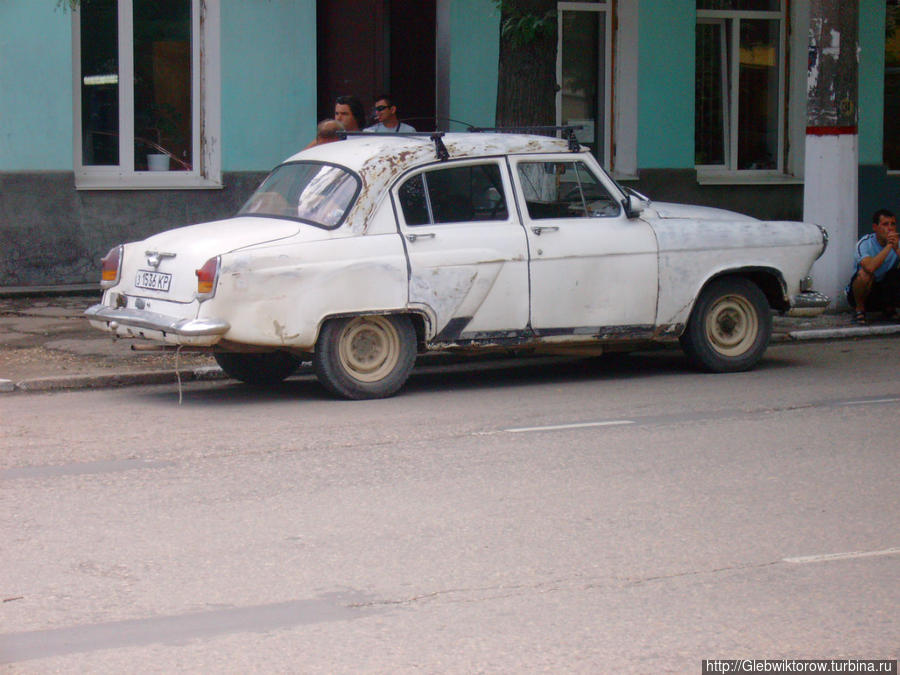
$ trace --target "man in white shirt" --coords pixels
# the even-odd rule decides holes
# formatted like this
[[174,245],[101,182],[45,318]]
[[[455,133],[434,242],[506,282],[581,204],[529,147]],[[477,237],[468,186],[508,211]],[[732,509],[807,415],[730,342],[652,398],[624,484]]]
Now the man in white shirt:
[[407,133],[415,132],[414,128],[408,124],[400,122],[397,116],[397,108],[388,94],[383,94],[377,97],[374,109],[378,122],[375,124],[366,128],[365,132],[378,132],[382,133],[386,132]]

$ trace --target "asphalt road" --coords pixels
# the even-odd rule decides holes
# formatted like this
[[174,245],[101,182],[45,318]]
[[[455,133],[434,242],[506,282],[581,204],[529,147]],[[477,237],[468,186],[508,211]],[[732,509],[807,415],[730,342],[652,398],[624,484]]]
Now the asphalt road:
[[175,385],[0,397],[0,668],[10,672],[651,672],[698,673],[703,658],[898,658],[900,654],[900,502],[897,440],[900,418],[896,339],[773,346],[757,371],[721,376],[694,374],[677,351],[640,356],[419,371],[396,399],[358,402],[333,401],[312,379],[299,378],[265,394],[226,382],[189,384],[180,399]]

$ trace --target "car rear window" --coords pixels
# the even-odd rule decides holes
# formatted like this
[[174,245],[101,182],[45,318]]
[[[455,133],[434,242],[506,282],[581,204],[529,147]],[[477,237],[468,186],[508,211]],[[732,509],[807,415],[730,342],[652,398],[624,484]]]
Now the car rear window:
[[359,178],[346,169],[333,165],[309,162],[296,162],[279,166],[270,174],[240,210],[238,215],[266,216],[299,220],[323,227],[334,228],[341,224],[359,192]]

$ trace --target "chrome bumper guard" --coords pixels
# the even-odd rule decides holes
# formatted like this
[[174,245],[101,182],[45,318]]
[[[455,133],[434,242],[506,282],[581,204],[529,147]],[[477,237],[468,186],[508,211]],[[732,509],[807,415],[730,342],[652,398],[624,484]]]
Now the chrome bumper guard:
[[818,291],[804,291],[794,296],[791,300],[791,308],[787,313],[788,316],[799,317],[817,316],[825,312],[831,301],[829,297],[819,292]]
[[124,308],[114,309],[102,304],[96,304],[85,310],[84,315],[95,327],[113,332],[120,336],[153,338],[158,336],[142,334],[146,331],[159,334],[159,338],[170,342],[194,344],[213,344],[230,329],[230,324],[226,321],[211,319],[182,319],[155,313]]

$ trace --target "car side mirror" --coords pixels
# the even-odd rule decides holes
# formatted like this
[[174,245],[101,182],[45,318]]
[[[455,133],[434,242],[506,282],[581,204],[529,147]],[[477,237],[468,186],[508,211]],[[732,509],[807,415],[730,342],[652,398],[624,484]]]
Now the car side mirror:
[[630,219],[637,218],[644,209],[645,205],[645,202],[634,194],[627,194],[625,198],[621,201],[626,217]]

